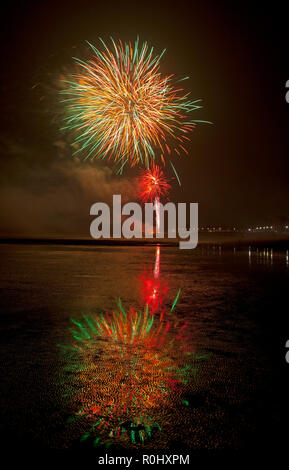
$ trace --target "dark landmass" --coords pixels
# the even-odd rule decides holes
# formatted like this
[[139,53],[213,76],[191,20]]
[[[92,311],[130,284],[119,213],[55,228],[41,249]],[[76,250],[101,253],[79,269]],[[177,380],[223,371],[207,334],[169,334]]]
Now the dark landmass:
[[[279,249],[289,249],[289,234],[285,233],[259,233],[261,234],[238,232],[234,233],[230,232],[217,232],[215,233],[199,233],[199,238],[198,245],[215,245],[227,247],[253,247],[264,246]],[[50,237],[44,238],[33,237],[29,238],[25,237],[1,237],[0,244],[30,244],[45,245],[49,244],[77,246],[85,245],[88,246],[154,246],[159,244],[162,246],[178,246],[180,240],[167,238],[161,239],[154,238],[150,240],[146,239],[100,239],[96,240],[91,238],[54,238]]]

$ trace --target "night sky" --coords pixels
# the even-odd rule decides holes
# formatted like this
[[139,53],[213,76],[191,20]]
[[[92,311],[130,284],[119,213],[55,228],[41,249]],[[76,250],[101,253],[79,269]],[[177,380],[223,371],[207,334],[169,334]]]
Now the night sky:
[[1,54],[0,199],[0,236],[89,236],[89,210],[92,203],[99,201],[109,201],[112,194],[122,193],[133,197],[135,170],[128,171],[121,177],[113,175],[112,166],[73,161],[69,137],[60,131],[59,81],[72,65],[72,57],[85,55],[85,39],[97,45],[98,37],[108,40],[109,36],[134,41],[138,35],[155,47],[157,52],[168,49],[161,63],[163,73],[173,73],[178,77],[191,76],[185,83],[193,99],[202,98],[204,108],[194,114],[194,118],[212,121],[213,125],[199,125],[193,134],[188,156],[184,155],[174,163],[182,180],[181,189],[175,183],[170,198],[176,202],[198,202],[200,224],[246,225],[272,223],[280,217],[289,217],[288,152],[289,104],[285,102],[286,82],[289,78],[288,53],[289,49],[287,17],[281,2],[252,6],[252,2],[168,1],[121,2],[117,1],[61,1],[26,2],[4,8],[1,29]]

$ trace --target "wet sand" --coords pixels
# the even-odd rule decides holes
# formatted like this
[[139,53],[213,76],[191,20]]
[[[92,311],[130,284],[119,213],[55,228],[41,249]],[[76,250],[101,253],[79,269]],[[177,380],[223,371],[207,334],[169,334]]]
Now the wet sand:
[[[288,253],[271,248],[234,248],[202,245],[192,252],[165,246],[161,247],[159,279],[167,286],[161,307],[170,323],[163,345],[123,344],[104,335],[76,338],[75,330],[90,331],[84,316],[93,315],[101,321],[101,313],[116,311],[119,297],[126,312],[132,307],[139,312],[144,310],[143,274],[151,275],[155,260],[155,246],[99,246],[56,244],[2,244],[0,248],[2,261],[0,271],[1,299],[1,409],[2,443],[13,448],[71,449],[80,454],[85,451],[103,455],[107,448],[111,454],[119,451],[123,455],[146,451],[155,452],[159,450],[193,452],[259,449],[265,446],[275,449],[282,444],[281,424],[287,413],[288,369],[285,359],[285,342],[288,338]],[[180,288],[180,294],[175,310],[169,312]],[[156,310],[153,329],[160,320],[160,312]],[[177,339],[185,322],[187,335]],[[184,357],[184,344],[191,353]],[[81,344],[81,352],[72,348]]]

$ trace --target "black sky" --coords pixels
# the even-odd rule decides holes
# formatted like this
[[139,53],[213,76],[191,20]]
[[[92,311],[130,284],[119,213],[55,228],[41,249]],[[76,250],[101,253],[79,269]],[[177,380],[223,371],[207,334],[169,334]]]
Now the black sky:
[[288,154],[289,146],[288,128],[289,118],[289,105],[285,100],[285,84],[289,77],[288,53],[289,49],[285,3],[277,2],[252,6],[252,2],[174,1],[162,1],[128,2],[79,0],[78,2],[52,1],[18,3],[3,10],[1,49],[0,201],[0,235],[89,235],[89,206],[98,200],[108,200],[112,192],[123,191],[131,195],[134,172],[129,172],[121,179],[113,176],[108,168],[72,161],[68,140],[59,130],[58,114],[59,110],[57,85],[60,75],[72,65],[71,57],[82,53],[85,40],[96,43],[98,37],[134,40],[137,36],[155,46],[157,51],[167,48],[162,64],[163,72],[190,77],[186,84],[193,98],[202,98],[204,107],[195,118],[211,120],[214,125],[198,127],[192,136],[188,157],[184,155],[175,164],[182,179],[182,187],[173,186],[172,201],[199,202],[200,224],[226,224],[247,225],[272,222],[280,216],[289,216]]

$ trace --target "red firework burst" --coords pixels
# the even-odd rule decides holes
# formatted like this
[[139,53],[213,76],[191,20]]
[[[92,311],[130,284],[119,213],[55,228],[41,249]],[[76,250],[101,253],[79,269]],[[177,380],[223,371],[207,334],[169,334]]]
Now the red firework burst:
[[163,172],[157,164],[153,164],[151,168],[143,171],[139,179],[139,192],[138,197],[144,202],[152,202],[161,197],[167,198],[171,186],[168,181],[168,179],[164,176]]

